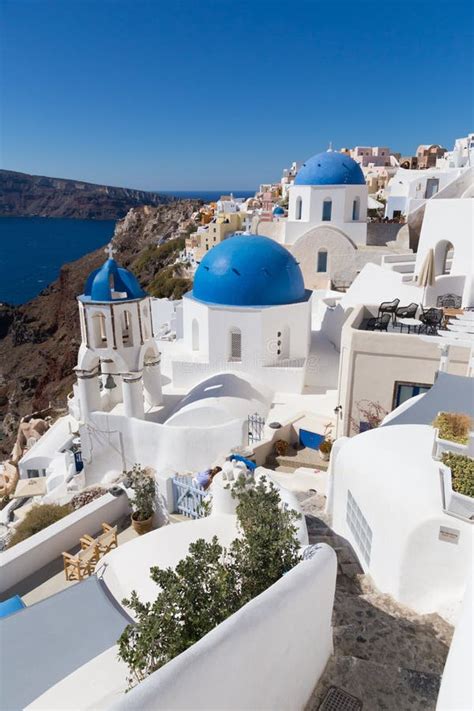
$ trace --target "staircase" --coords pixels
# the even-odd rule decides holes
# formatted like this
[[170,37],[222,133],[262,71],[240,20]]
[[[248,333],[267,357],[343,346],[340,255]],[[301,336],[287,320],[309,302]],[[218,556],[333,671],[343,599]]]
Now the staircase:
[[[306,711],[317,711],[331,686],[336,687],[361,700],[363,711],[434,711],[445,661],[452,635],[452,628],[437,614],[421,615],[399,604],[389,596],[378,592],[367,575],[363,574],[356,556],[350,544],[332,531],[323,510],[325,498],[309,492],[298,496],[306,518],[310,543],[326,542],[335,549],[338,559],[338,571],[333,616],[334,652],[307,705]],[[333,708],[329,703],[325,708]]]

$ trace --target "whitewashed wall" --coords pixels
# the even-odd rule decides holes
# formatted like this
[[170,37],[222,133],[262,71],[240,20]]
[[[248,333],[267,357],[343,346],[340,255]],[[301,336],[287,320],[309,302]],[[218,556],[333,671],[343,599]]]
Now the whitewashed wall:
[[297,711],[303,709],[320,677],[332,652],[332,630],[331,621],[337,569],[336,553],[328,546],[321,543],[315,557],[298,565],[274,585],[204,637],[197,643],[152,675],[111,707],[115,711],[150,711],[188,709],[195,711],[254,711],[258,709]]

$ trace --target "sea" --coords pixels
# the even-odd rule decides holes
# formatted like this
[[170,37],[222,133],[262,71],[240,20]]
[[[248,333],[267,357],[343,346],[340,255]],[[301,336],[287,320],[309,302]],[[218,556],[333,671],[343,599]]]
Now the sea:
[[[56,279],[63,264],[77,259],[109,242],[114,233],[115,221],[106,221],[54,218],[30,217],[0,217],[0,302],[16,305],[29,301]],[[221,195],[228,195],[231,191],[184,191],[163,193],[178,198],[201,199],[206,202],[216,201]],[[247,197],[254,194],[254,190],[233,192],[234,197]]]

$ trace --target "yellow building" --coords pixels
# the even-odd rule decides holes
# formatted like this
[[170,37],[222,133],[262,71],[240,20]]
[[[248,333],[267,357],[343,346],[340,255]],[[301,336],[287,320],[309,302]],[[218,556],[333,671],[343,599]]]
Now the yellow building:
[[245,218],[245,213],[239,212],[233,213],[218,213],[210,223],[206,225],[206,228],[192,234],[186,239],[186,250],[194,250],[194,257],[195,261],[200,261],[208,250],[217,244],[224,240],[227,236],[243,229]]

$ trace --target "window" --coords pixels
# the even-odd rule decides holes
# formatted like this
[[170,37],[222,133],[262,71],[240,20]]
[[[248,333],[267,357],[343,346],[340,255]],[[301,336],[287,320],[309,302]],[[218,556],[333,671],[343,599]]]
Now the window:
[[326,273],[327,271],[328,258],[328,254],[326,250],[322,250],[318,252],[317,259],[317,272],[320,273]]
[[199,324],[197,320],[198,319],[193,319],[192,324],[192,350],[194,351],[198,351],[199,349]]
[[431,388],[431,384],[425,384],[395,381],[395,383],[392,407],[395,408],[397,407],[411,398],[426,392]]
[[107,340],[105,320],[105,316],[101,313],[93,314],[92,319],[93,343],[95,348],[105,348],[107,345]]
[[297,197],[296,201],[295,210],[295,219],[297,220],[301,220],[302,216],[302,199],[301,197]]
[[353,535],[362,557],[369,566],[370,560],[372,540],[372,531],[354,498],[350,490],[348,490],[347,495],[346,520],[349,529]]
[[325,199],[323,203],[322,216],[322,221],[331,221],[332,209],[332,200],[330,199]]
[[352,219],[353,221],[357,221],[359,220],[360,208],[360,203],[359,198],[355,198],[353,202],[352,211]]
[[122,341],[124,346],[129,347],[133,345],[132,322],[131,317],[131,313],[126,309],[122,314]]
[[233,329],[230,333],[230,360],[237,361],[241,361],[241,331],[238,329]]

